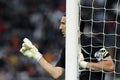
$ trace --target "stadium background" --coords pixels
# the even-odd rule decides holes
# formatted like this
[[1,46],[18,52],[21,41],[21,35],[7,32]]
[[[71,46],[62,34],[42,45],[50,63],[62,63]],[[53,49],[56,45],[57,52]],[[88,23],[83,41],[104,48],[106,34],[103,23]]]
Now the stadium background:
[[[38,80],[36,79],[45,80],[51,80],[51,79],[41,68],[36,61],[33,60],[26,57],[21,54],[20,55],[19,49],[21,48],[21,44],[22,40],[24,37],[28,37],[39,49],[43,54],[47,61],[54,65],[59,58],[59,54],[60,50],[64,45],[64,39],[61,34],[59,30],[59,22],[61,18],[61,17],[64,13],[66,8],[66,1],[64,0],[0,0],[0,80]],[[107,36],[105,40],[107,41],[105,45],[108,46],[117,46],[116,57],[114,57],[114,54],[115,48],[110,49],[111,54],[113,58],[118,60],[120,59],[120,54],[119,50],[120,44],[120,35],[119,37],[120,31],[120,25],[118,25],[117,30],[118,37],[117,35],[110,36]],[[115,34],[115,30],[116,26],[115,24],[109,23],[105,29],[105,33],[110,34],[110,33]],[[102,20],[103,18],[103,11],[101,8],[94,16],[95,21],[96,20]],[[108,20],[115,20],[115,18],[116,14],[114,10],[112,11],[111,9],[111,11],[107,13]],[[84,7],[83,12],[85,20],[90,18],[91,9],[86,10]],[[118,1],[116,0],[108,0],[107,3],[108,8],[115,9],[114,3]],[[82,4],[85,5],[91,6],[92,0],[82,0]],[[102,28],[102,27],[96,24],[94,27],[94,31],[97,32],[101,32]],[[93,0],[96,1],[96,6],[105,6],[101,4],[103,4],[105,0]],[[120,73],[119,72],[120,70],[120,65],[119,60],[116,65],[116,72]],[[90,24],[86,24],[86,30],[90,30]],[[117,36],[117,41],[115,45],[115,38]],[[102,38],[100,35],[96,35],[101,39]],[[118,22],[120,21],[118,15]],[[118,78],[120,75],[118,74],[117,75]]]

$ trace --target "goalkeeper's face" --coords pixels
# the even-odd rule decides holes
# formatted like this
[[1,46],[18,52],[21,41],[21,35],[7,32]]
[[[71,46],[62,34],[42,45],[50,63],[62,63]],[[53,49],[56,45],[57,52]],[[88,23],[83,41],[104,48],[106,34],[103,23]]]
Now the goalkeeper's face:
[[63,16],[61,19],[60,25],[59,29],[60,29],[64,36],[65,38],[66,34],[66,16]]

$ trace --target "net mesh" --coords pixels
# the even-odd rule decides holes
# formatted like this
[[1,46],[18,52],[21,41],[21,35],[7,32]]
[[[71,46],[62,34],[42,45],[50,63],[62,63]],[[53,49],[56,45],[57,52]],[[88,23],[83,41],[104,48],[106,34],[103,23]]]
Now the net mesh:
[[[107,72],[102,70],[102,72],[106,74],[105,76],[105,80],[120,80],[120,1],[118,0],[80,0],[79,9],[81,14],[80,15],[80,21],[85,21],[86,25],[85,23],[84,34],[85,34],[89,37],[93,37],[94,36],[100,40],[101,40],[103,44],[102,46],[106,48],[110,54],[115,65],[115,70],[112,72]],[[90,77],[91,77],[91,73],[89,73],[89,80],[91,80]],[[92,39],[91,42],[91,46],[93,46],[92,43]],[[80,74],[82,71],[83,70],[80,70]],[[103,75],[100,77],[104,77]],[[94,46],[97,47],[99,46]]]

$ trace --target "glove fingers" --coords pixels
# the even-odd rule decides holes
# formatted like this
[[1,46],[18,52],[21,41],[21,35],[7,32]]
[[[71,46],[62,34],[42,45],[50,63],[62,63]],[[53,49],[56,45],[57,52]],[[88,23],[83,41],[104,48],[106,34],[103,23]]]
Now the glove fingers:
[[33,45],[32,44],[24,43],[23,42],[23,46],[29,49],[33,48]]
[[30,58],[33,57],[33,53],[32,55],[31,51],[28,50],[26,51],[22,54]]
[[28,38],[24,38],[23,42],[24,40],[23,46],[30,49],[34,49],[35,51],[39,51],[38,50],[32,43]]
[[27,38],[24,38],[23,42],[24,42],[22,46],[26,47],[27,48],[33,48],[32,42]]
[[23,46],[20,50],[21,53],[24,53],[27,49],[24,47]]
[[32,45],[27,43],[23,43],[22,46],[23,47],[27,48],[28,49],[32,48]]
[[24,50],[20,49],[20,52],[23,53],[23,51]]
[[28,44],[32,45],[32,43],[28,38],[24,38],[23,42]]
[[33,55],[33,53],[30,53],[32,52],[24,47],[23,46],[20,50],[20,52],[24,55],[29,57],[30,59]]
[[32,49],[36,51],[38,51],[38,50],[34,45],[26,43],[22,43],[24,44],[22,46],[28,49]]
[[24,44],[23,42],[22,47],[25,47],[25,43]]

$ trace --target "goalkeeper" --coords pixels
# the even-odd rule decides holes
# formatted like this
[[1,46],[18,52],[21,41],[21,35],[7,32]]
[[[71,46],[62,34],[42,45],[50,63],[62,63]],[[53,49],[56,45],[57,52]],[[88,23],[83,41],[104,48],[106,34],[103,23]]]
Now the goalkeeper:
[[[53,66],[44,59],[42,55],[38,50],[32,43],[28,38],[24,38],[23,42],[22,47],[20,50],[21,53],[26,56],[30,58],[32,58],[36,60],[40,65],[53,79],[57,79],[64,80],[65,76],[64,78],[64,74],[65,70],[64,72],[65,66],[65,48],[63,48],[61,53],[61,57],[57,64],[55,65],[57,66]],[[66,26],[66,19],[65,15],[63,16],[62,16],[59,29],[61,30],[61,33],[62,31],[65,37],[65,32],[66,32],[65,30]]]
[[[62,77],[60,76],[64,76],[63,72],[64,74],[65,64],[65,48],[62,49],[61,55],[60,59],[56,65],[57,66],[53,66],[46,61],[42,56],[42,55],[38,50],[31,42],[31,41],[26,38],[23,41],[22,48],[20,50],[21,53],[26,56],[32,58],[34,58],[40,65],[52,78],[57,79],[61,78]],[[100,62],[95,63],[97,62],[91,62],[87,60],[86,61],[86,56],[87,58],[90,54],[83,52],[83,51],[82,49],[83,55],[80,51],[80,57],[79,61],[80,65],[81,68],[85,68],[95,70],[102,70],[102,69],[106,71],[112,71],[114,67],[113,64],[112,60],[111,62],[111,58],[109,54],[110,53],[105,53],[108,55],[103,57],[105,58],[98,61]],[[59,28],[63,34],[65,38],[66,34],[66,16],[64,16],[66,15],[62,16],[61,22],[59,23],[61,23]],[[80,80],[89,80],[88,74],[87,73],[90,73],[88,72],[86,73],[85,71],[86,74],[84,76],[84,73],[80,76]],[[84,26],[84,25],[83,21],[81,27]],[[88,38],[86,38],[83,35],[83,39],[84,37],[86,40]],[[84,48],[83,46],[84,50],[86,50],[85,46]],[[101,66],[101,64],[104,64],[104,66]],[[96,80],[94,79],[90,79],[91,80]],[[85,60],[84,58],[83,56],[85,56]],[[102,49],[101,47],[100,51]],[[101,79],[96,79],[98,80],[99,80]],[[97,53],[96,56],[97,58]],[[82,38],[82,34],[81,37]],[[81,40],[83,41],[85,40]],[[91,67],[90,65],[91,63]],[[59,79],[61,80],[63,79]]]
[[102,42],[98,39],[95,37],[89,37],[82,33],[84,28],[84,26],[82,26],[80,27],[81,35],[81,40],[80,38],[81,42],[80,40],[81,44],[81,48],[82,47],[79,54],[80,56],[79,55],[80,59],[79,60],[80,68],[84,68],[83,72],[82,69],[80,75],[80,80],[105,80],[104,77],[105,79],[105,75],[104,71],[109,72],[114,71],[114,65],[111,57],[109,53],[103,46]]

